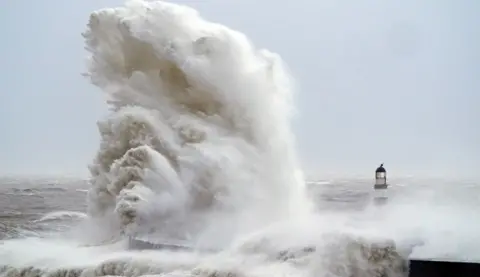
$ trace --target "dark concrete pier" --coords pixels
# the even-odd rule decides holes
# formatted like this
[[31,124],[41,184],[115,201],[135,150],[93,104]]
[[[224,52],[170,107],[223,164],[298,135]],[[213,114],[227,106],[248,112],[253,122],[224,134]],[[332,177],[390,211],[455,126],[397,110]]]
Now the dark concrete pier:
[[480,263],[476,262],[451,261],[429,260],[419,260],[413,259],[410,260],[409,273],[409,277],[480,277]]

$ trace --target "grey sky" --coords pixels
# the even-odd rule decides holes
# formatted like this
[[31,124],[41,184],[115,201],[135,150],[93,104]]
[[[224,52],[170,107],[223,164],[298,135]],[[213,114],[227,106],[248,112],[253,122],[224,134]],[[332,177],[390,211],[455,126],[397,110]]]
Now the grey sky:
[[[480,163],[480,17],[480,1],[417,0],[397,1],[371,0],[353,1],[321,0],[275,1],[205,0],[201,1],[174,1],[193,5],[205,17],[246,33],[257,45],[281,54],[290,67],[299,85],[297,104],[299,114],[294,123],[300,156],[307,171],[318,175],[334,173],[352,174],[370,172],[383,160],[390,171],[403,174],[464,175],[478,171]],[[83,174],[99,143],[95,122],[106,113],[101,94],[80,75],[83,70],[85,54],[81,35],[91,11],[101,7],[118,5],[123,1],[38,1],[16,0],[0,2],[0,29],[3,35],[0,45],[2,64],[0,78],[0,174],[47,174],[52,173]]]

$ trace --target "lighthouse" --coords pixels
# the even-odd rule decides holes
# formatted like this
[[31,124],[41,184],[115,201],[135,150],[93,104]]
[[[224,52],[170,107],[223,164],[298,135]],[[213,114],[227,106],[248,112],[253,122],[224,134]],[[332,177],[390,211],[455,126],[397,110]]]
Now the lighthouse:
[[385,204],[388,198],[387,193],[388,184],[387,183],[387,176],[386,178],[387,173],[385,168],[383,167],[383,163],[376,169],[375,174],[374,195],[374,200],[375,204]]
[[383,189],[387,189],[388,187],[386,174],[386,170],[383,166],[383,163],[376,169],[375,174],[375,182],[374,189],[376,190]]

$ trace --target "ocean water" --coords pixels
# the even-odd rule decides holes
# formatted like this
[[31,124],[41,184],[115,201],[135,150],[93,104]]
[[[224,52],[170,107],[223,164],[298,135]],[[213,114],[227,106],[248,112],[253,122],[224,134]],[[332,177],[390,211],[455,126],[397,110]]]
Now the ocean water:
[[[473,181],[417,180],[413,178],[393,179],[387,194],[389,198],[385,204],[375,204],[374,199],[376,195],[372,188],[372,179],[340,179],[307,182],[306,191],[315,204],[313,214],[307,219],[263,229],[243,238],[215,254],[195,250],[183,253],[164,250],[153,250],[137,251],[129,250],[125,240],[116,240],[99,243],[91,243],[91,238],[98,235],[86,212],[87,191],[92,187],[88,181],[62,178],[34,179],[20,178],[0,178],[0,271],[2,276],[39,276],[43,274],[65,276],[94,276],[115,275],[126,276],[159,275],[189,276],[193,275],[212,276],[242,275],[249,276],[348,276],[353,261],[345,257],[349,251],[356,252],[344,243],[352,240],[366,244],[392,239],[403,258],[475,261],[480,261],[480,225],[475,220],[479,207],[479,184]],[[307,253],[297,250],[314,245],[319,253]],[[291,251],[289,260],[285,259],[285,251]],[[399,273],[388,276],[404,276]]]
[[[416,178],[392,179],[388,202],[375,204],[371,179],[306,180],[298,164],[290,121],[295,109],[292,99],[295,85],[280,57],[267,50],[259,49],[244,35],[225,26],[207,21],[194,10],[184,6],[161,2],[129,1],[124,6],[93,11],[83,35],[88,53],[86,79],[106,93],[110,114],[98,122],[100,137],[98,152],[92,159],[88,181],[62,178],[48,179],[3,178],[0,182],[0,275],[13,276],[304,276],[406,276],[407,257],[480,260],[478,237],[480,226],[474,219],[478,208],[478,182],[461,180],[423,180]],[[134,251],[128,248],[129,237],[138,237],[154,242],[181,242],[191,247],[191,251],[152,250]],[[205,252],[206,248],[218,251]]]

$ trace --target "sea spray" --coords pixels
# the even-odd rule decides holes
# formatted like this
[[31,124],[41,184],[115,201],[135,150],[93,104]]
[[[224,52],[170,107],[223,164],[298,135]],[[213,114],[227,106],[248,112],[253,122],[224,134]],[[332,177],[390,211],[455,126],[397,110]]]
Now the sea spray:
[[308,202],[304,194],[304,182],[296,162],[294,140],[290,128],[292,109],[292,81],[278,55],[257,48],[243,35],[224,26],[204,21],[196,11],[187,7],[161,2],[131,1],[121,8],[100,10],[92,14],[84,37],[90,55],[87,74],[91,81],[108,95],[111,115],[99,123],[101,145],[91,169],[93,187],[89,194],[89,216],[94,217],[109,215],[118,217],[119,228],[127,235],[152,230],[168,237],[174,233],[177,238],[198,238],[230,241],[234,235],[250,231],[277,221],[305,214],[308,210]]

